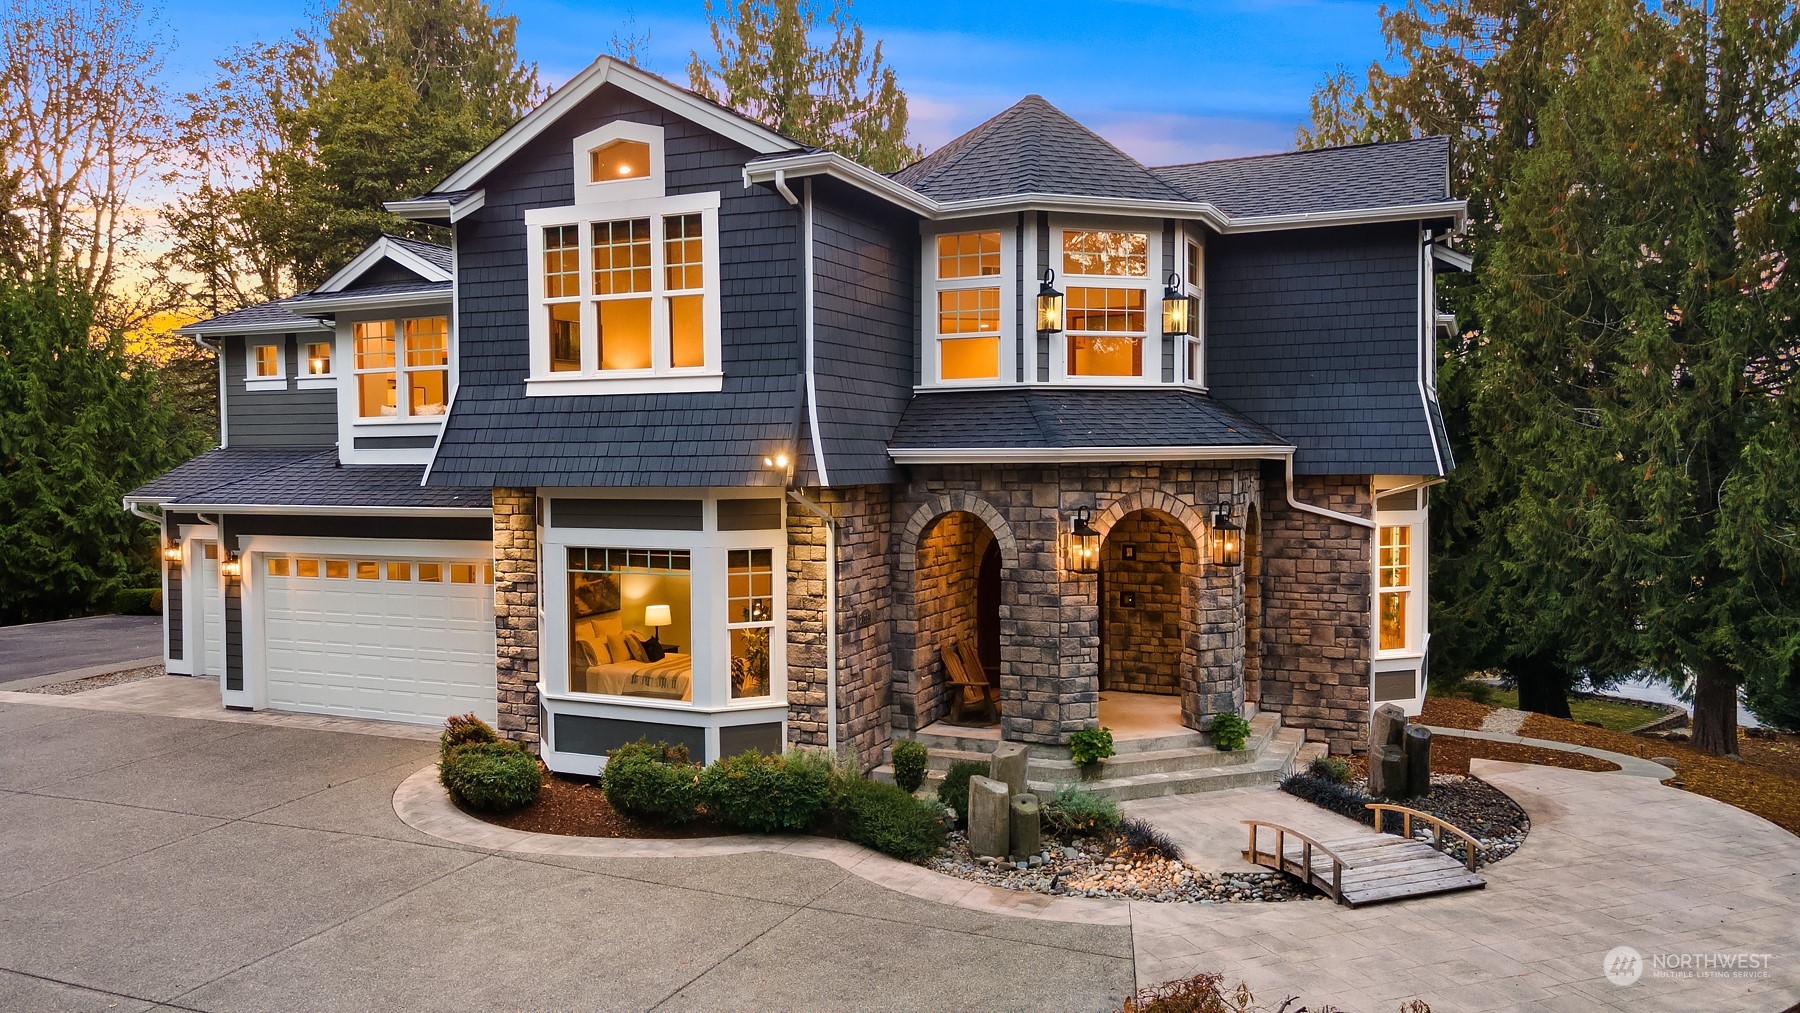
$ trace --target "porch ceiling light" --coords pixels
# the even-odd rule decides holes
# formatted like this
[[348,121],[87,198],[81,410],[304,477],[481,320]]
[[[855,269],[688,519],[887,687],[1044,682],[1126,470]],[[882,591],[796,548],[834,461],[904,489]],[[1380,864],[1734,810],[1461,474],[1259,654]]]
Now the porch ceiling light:
[[1078,508],[1072,515],[1068,540],[1068,564],[1071,571],[1082,573],[1095,573],[1098,568],[1099,534],[1091,525],[1091,512],[1086,508]]
[[1168,336],[1193,336],[1196,332],[1198,312],[1198,298],[1183,293],[1179,274],[1171,273],[1167,279],[1163,296],[1163,333]]
[[237,552],[233,551],[220,561],[220,572],[223,577],[232,578],[240,577],[242,572],[241,557]]
[[1046,269],[1042,278],[1037,300],[1037,330],[1041,333],[1059,333],[1063,331],[1064,309],[1064,294],[1053,286],[1055,275],[1054,269]]
[[1229,504],[1221,502],[1213,519],[1211,537],[1211,554],[1214,565],[1222,567],[1236,567],[1242,564],[1242,528],[1232,521]]

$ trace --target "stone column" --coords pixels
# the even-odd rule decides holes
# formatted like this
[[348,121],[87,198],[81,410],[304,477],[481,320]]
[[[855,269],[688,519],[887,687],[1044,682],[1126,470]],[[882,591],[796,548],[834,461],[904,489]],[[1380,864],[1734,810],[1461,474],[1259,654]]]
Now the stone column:
[[492,491],[496,629],[496,664],[498,729],[504,737],[536,747],[540,740],[538,590],[538,534],[535,490],[497,488]]

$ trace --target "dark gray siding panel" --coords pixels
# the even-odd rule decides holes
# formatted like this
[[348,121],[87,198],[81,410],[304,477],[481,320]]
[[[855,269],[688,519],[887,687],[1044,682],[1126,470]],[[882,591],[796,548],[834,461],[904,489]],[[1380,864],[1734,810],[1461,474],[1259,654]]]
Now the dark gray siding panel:
[[393,436],[381,437],[354,437],[352,446],[357,450],[402,449],[427,449],[435,445],[437,438],[430,436]]
[[274,446],[328,446],[337,443],[336,388],[296,390],[294,380],[299,374],[299,344],[308,340],[331,340],[330,335],[320,332],[315,336],[282,335],[273,340],[283,341],[287,375],[286,390],[254,391],[246,389],[246,338],[225,337],[227,439],[233,447]]
[[737,726],[724,726],[719,729],[720,750],[718,754],[722,757],[734,756],[752,750],[771,755],[779,755],[784,751],[785,745],[780,721]]
[[1214,397],[1273,429],[1297,447],[1294,470],[1301,474],[1437,474],[1432,433],[1416,379],[1419,334],[1417,234],[1410,222],[1387,226],[1352,227],[1211,237],[1207,256],[1206,343],[1209,388]]
[[177,562],[165,565],[167,580],[164,602],[167,624],[167,652],[170,660],[183,660],[182,564]]
[[703,503],[699,500],[641,499],[575,499],[553,498],[550,504],[551,523],[559,527],[595,528],[604,529],[703,530]]
[[[766,189],[744,190],[741,168],[752,152],[609,86],[585,100],[483,180],[485,207],[458,224],[460,387],[429,478],[432,485],[513,486],[778,486],[784,478],[762,467],[763,456],[791,445],[798,400],[800,301],[798,261],[799,211]],[[529,369],[526,241],[522,215],[528,209],[573,203],[572,138],[620,118],[663,126],[668,193],[720,192],[721,302],[724,383],[721,393],[545,397],[526,397],[523,383]]]
[[705,732],[703,728],[644,721],[603,718],[566,714],[555,714],[553,730],[553,746],[557,751],[605,756],[619,746],[639,740],[685,745],[692,760],[701,761],[705,753]]
[[226,669],[225,686],[227,690],[238,691],[244,688],[244,662],[242,604],[242,580],[226,578],[225,583],[225,602],[224,617],[226,652]]
[[839,486],[886,483],[897,480],[897,470],[887,456],[887,444],[911,395],[919,338],[913,265],[919,260],[917,223],[907,219],[880,219],[848,209],[855,205],[826,198],[824,189],[815,192],[814,215],[815,263],[815,312],[814,357],[820,427],[830,481]]

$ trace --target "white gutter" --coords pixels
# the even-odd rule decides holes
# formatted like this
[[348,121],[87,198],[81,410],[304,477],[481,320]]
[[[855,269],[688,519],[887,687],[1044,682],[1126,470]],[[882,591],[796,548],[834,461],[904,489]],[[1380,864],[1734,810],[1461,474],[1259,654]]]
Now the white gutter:
[[482,208],[485,203],[485,189],[478,189],[460,200],[453,202],[445,198],[419,198],[384,202],[382,208],[400,217],[416,221],[434,221],[445,220],[451,225]]
[[1252,458],[1275,459],[1291,456],[1295,451],[1295,447],[1283,445],[1259,445],[1226,447],[1143,447],[1139,446],[1059,448],[890,448],[888,454],[896,464],[1076,463],[1148,461],[1198,461]]
[[1374,520],[1360,517],[1301,502],[1295,496],[1294,458],[1290,452],[1285,461],[1285,479],[1287,504],[1297,510],[1329,518],[1337,521],[1372,530],[1379,527]]
[[800,490],[789,490],[788,496],[809,512],[822,520],[825,526],[826,546],[826,607],[825,611],[826,667],[827,751],[836,758],[838,745],[837,697],[838,661],[837,638],[837,528],[835,519],[819,505],[810,500]]
[[[353,291],[344,293],[297,297],[290,307],[296,309],[333,311],[398,307],[411,307],[447,303],[454,298],[453,290],[447,287],[428,291],[391,293]],[[443,286],[449,283],[439,282]]]
[[453,517],[483,517],[492,515],[491,507],[391,507],[369,506],[307,506],[174,503],[174,507],[185,512],[201,513],[207,511],[237,515],[282,515],[335,516]]
[[226,399],[227,395],[226,360],[222,338],[215,344],[209,343],[207,337],[201,334],[192,334],[192,339],[197,346],[215,353],[218,369],[218,407],[220,442],[218,446],[222,449],[228,446]]
[[122,500],[123,509],[135,516],[158,524],[159,528],[165,523],[165,518],[159,514],[146,513],[142,508],[144,502],[128,497]]
[[292,322],[274,322],[238,325],[227,324],[216,327],[210,327],[203,323],[177,329],[176,333],[196,339],[211,335],[226,336],[261,334],[292,333],[333,329],[322,320],[307,318]]

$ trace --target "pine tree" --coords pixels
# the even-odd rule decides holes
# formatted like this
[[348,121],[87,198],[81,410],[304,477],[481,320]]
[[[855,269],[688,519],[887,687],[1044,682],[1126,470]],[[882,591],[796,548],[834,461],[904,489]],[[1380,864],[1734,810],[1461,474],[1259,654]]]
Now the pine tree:
[[690,53],[689,84],[697,94],[734,109],[802,143],[831,149],[880,172],[893,171],[921,156],[921,150],[907,141],[908,103],[891,66],[884,66],[880,41],[868,52],[862,27],[850,16],[849,0],[837,0],[824,20],[832,38],[823,48],[811,42],[821,9],[815,0],[741,0],[722,14],[707,0],[706,9],[717,62],[703,61],[697,52]]

